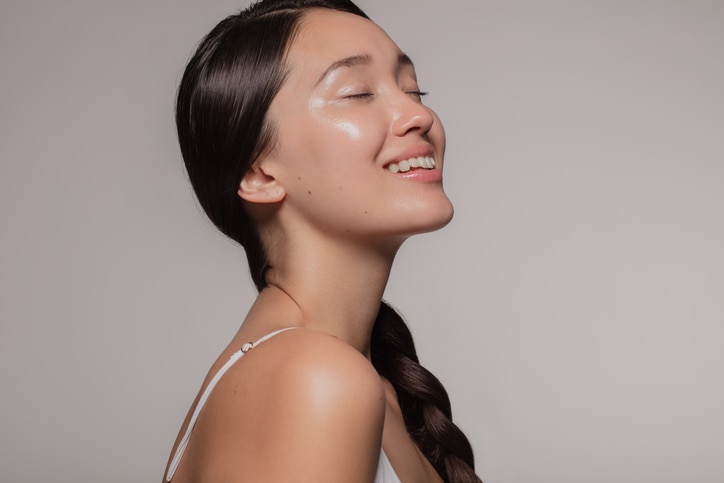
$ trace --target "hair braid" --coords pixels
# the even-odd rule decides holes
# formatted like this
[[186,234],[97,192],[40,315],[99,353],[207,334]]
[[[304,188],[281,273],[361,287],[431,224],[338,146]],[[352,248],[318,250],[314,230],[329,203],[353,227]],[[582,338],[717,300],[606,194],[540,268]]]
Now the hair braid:
[[400,315],[386,303],[382,302],[372,333],[371,355],[373,364],[381,376],[385,377],[395,388],[407,429],[421,450],[444,480],[449,483],[481,483],[480,478],[475,474],[472,448],[463,432],[453,423],[450,402],[446,391],[440,381],[419,363],[411,333]]

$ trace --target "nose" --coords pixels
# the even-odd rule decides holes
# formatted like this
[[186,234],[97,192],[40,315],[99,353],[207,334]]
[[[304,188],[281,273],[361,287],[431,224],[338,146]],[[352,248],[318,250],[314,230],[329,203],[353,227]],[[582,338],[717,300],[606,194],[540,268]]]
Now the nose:
[[429,132],[435,121],[432,111],[413,96],[407,93],[401,92],[404,97],[398,103],[392,118],[391,131],[395,136],[404,136],[411,132],[417,131],[421,134],[425,134]]

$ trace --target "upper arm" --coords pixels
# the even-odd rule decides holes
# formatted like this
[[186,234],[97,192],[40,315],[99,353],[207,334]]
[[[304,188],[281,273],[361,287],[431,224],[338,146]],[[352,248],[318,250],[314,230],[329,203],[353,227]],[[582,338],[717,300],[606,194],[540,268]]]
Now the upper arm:
[[221,470],[227,481],[369,482],[373,481],[379,456],[385,407],[384,391],[379,377],[368,360],[348,345],[329,336],[311,331],[292,331],[299,333],[255,348],[248,354],[253,355],[240,363],[247,365],[227,381],[214,405],[216,417],[210,418],[215,450],[204,459],[212,466]]

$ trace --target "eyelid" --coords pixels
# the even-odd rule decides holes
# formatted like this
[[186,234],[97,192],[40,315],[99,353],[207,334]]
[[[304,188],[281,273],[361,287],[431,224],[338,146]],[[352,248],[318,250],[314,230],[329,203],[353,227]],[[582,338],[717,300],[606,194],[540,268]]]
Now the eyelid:
[[356,83],[356,82],[344,86],[336,92],[335,96],[341,99],[348,99],[361,98],[368,97],[373,94],[373,89],[369,86],[364,83]]
[[357,93],[350,94],[343,97],[346,99],[365,99],[370,98],[374,96],[374,93],[370,92],[359,92]]
[[[352,90],[350,93],[346,93],[341,96],[345,99],[366,99],[370,98],[375,97],[375,93],[370,90],[365,90],[361,89],[357,91]],[[402,89],[406,94],[416,96],[420,98],[429,94],[427,91],[422,91],[417,87],[410,89]]]

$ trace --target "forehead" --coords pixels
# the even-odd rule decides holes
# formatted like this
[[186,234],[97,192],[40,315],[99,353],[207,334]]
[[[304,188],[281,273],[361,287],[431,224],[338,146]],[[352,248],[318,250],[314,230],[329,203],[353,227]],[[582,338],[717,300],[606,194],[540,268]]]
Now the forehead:
[[290,46],[287,55],[287,61],[294,76],[295,71],[312,75],[319,75],[332,63],[341,59],[357,55],[369,56],[373,62],[382,64],[396,62],[401,52],[397,46],[381,28],[370,20],[352,14],[326,9],[312,9],[302,17],[297,33]]

